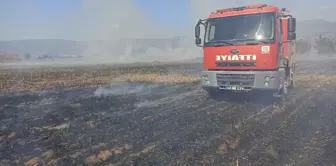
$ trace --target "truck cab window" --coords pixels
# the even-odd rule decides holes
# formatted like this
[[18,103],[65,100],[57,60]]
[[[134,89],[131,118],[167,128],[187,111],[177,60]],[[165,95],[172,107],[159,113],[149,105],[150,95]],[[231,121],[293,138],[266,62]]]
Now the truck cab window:
[[209,32],[208,37],[208,41],[213,41],[215,38],[215,30],[216,26],[214,25],[210,25],[208,28],[208,34]]
[[226,17],[210,19],[208,21],[207,31],[206,33],[205,42],[228,41],[238,41],[254,39],[274,40],[276,28],[275,27],[275,13],[259,13],[257,14],[252,14]]

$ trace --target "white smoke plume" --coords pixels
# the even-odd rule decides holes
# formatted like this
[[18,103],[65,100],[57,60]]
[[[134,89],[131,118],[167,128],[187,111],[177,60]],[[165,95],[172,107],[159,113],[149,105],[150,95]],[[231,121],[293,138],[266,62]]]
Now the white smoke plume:
[[[72,60],[68,59],[49,62],[40,62],[37,64],[68,64],[72,65],[77,64],[118,63],[128,63],[150,61],[169,61],[184,60],[202,57],[202,50],[194,45],[194,26],[198,19],[202,18],[206,18],[208,14],[217,9],[247,5],[265,3],[278,6],[279,8],[286,7],[290,9],[293,15],[295,15],[299,20],[319,17],[327,18],[332,11],[325,7],[330,4],[321,4],[321,8],[314,7],[314,12],[309,12],[313,7],[306,6],[303,10],[301,2],[297,2],[286,0],[282,1],[268,0],[254,0],[250,1],[244,0],[237,1],[229,0],[187,0],[189,4],[189,9],[185,14],[189,16],[187,21],[190,25],[183,29],[172,26],[168,27],[153,21],[148,12],[135,4],[133,0],[83,0],[83,5],[80,11],[74,12],[76,14],[67,15],[65,20],[51,20],[50,23],[34,21],[34,28],[27,27],[19,32],[9,30],[7,23],[2,29],[3,32],[8,31],[6,34],[26,34],[22,36],[26,38],[31,34],[38,38],[46,38],[71,39],[83,41],[88,41],[86,48],[81,54],[84,58]],[[28,3],[20,3],[17,0],[18,6],[18,12]],[[174,37],[182,37],[183,38],[176,38],[175,45],[171,44]],[[174,1],[168,2],[179,6],[179,1]],[[35,0],[33,5],[38,5],[39,0]],[[171,13],[166,13],[172,15],[175,9],[171,8]],[[152,39],[150,40],[135,40],[137,39]],[[68,1],[63,1],[65,6]],[[313,17],[310,13],[315,13]],[[25,62],[26,66],[29,63]],[[155,44],[160,46],[153,46]]]

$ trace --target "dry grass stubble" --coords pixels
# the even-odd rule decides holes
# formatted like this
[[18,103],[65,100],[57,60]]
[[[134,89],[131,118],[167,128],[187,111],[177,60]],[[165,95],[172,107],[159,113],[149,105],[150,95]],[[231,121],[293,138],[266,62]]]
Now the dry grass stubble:
[[[31,70],[19,71],[14,69],[12,70],[0,70],[0,92],[27,91],[34,91],[59,88],[86,87],[95,87],[108,84],[112,82],[132,82],[165,83],[185,83],[199,81],[199,76],[192,76],[182,73],[169,73],[169,66],[147,66],[145,67],[104,68],[82,69],[60,69],[36,70],[38,69]],[[306,86],[310,88],[319,88],[336,89],[336,76],[311,74],[300,74],[296,76],[296,84],[302,86]],[[177,66],[173,66],[172,69],[181,67]]]
[[37,91],[37,90],[54,89],[59,87],[63,88],[84,87],[95,87],[108,84],[112,82],[137,82],[160,83],[185,83],[197,81],[199,80],[199,77],[194,76],[190,76],[182,73],[178,73],[168,74],[159,69],[146,71],[142,70],[137,71],[135,70],[130,70],[121,72],[117,69],[115,70],[109,70],[87,71],[48,71],[44,72],[40,71],[30,72],[22,72],[18,73],[12,72],[0,72],[0,92]]
[[312,75],[308,74],[303,74],[295,77],[295,83],[296,85],[305,86],[308,88],[314,88],[312,89],[320,88],[325,90],[327,89],[336,90],[336,76],[325,75],[321,75],[313,74]]

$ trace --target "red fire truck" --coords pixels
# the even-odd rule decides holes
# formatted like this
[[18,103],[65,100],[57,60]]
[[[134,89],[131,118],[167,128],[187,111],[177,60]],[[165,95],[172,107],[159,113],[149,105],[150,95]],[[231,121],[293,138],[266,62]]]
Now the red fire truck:
[[[208,92],[209,96],[215,95],[220,91],[238,91],[242,92],[255,91],[266,91],[271,92],[275,96],[285,96],[290,88],[294,86],[294,77],[295,63],[294,54],[296,35],[296,19],[290,15],[288,10],[285,8],[280,9],[276,7],[265,4],[246,6],[218,10],[210,14],[208,18],[199,20],[195,27],[195,41],[196,45],[203,48],[203,70],[201,74],[201,86]],[[200,24],[205,27],[204,40],[200,36]]]

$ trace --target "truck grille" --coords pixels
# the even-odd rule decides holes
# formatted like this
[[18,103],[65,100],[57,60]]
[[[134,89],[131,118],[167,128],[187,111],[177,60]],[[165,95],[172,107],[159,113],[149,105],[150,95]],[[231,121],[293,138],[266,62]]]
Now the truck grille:
[[234,86],[253,87],[255,78],[255,75],[253,74],[218,74],[216,75],[217,81],[218,86],[225,86],[229,85]]
[[246,67],[254,67],[256,66],[256,62],[220,62],[216,63],[216,66],[219,67],[243,67],[241,66]]

